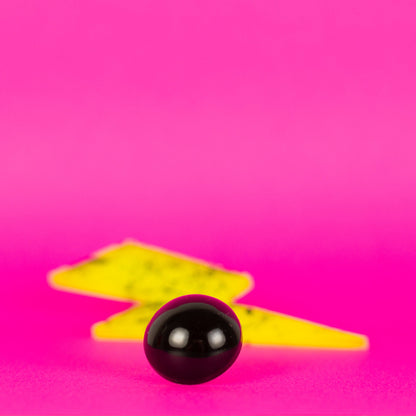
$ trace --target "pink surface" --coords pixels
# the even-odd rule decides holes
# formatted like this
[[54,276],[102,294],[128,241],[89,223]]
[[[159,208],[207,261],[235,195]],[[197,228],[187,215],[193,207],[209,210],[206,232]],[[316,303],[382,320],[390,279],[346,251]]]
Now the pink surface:
[[[415,302],[416,242],[416,7],[413,1],[238,1],[142,1],[24,2],[19,0],[0,3],[0,261],[1,273],[0,414],[75,415],[121,414],[162,415],[416,414]],[[233,368],[218,379],[201,386],[176,386],[158,377],[145,361],[141,345],[98,343],[89,339],[89,325],[125,308],[124,304],[57,292],[46,287],[46,272],[63,264],[76,262],[95,250],[130,237],[252,273],[257,286],[243,301],[368,335],[371,341],[370,353],[294,351],[245,347]]]

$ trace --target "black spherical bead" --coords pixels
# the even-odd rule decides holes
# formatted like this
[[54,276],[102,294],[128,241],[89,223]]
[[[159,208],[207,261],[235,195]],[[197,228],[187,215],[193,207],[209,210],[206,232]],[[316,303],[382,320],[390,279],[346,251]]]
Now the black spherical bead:
[[215,298],[203,295],[189,295],[174,299],[158,310],[147,326],[144,339],[144,348],[147,358],[154,369],[163,377],[173,382],[185,384],[196,384],[208,381],[218,376],[228,369],[235,361],[241,349],[241,328],[238,318],[229,306]]

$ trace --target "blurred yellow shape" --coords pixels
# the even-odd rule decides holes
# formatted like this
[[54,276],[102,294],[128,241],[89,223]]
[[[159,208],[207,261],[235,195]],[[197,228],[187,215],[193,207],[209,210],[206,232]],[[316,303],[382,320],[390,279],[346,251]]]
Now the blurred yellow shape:
[[59,289],[88,295],[138,303],[124,311],[92,326],[92,334],[95,339],[104,340],[142,340],[147,324],[155,312],[166,302],[179,296],[198,293],[216,297],[230,305],[239,317],[242,325],[244,342],[252,344],[282,346],[345,349],[364,349],[368,347],[368,340],[365,336],[344,331],[256,307],[234,303],[253,287],[252,278],[246,273],[231,272],[195,259],[131,241],[127,241],[121,245],[111,246],[94,254],[92,258],[72,267],[62,267],[50,273],[49,281],[52,286]]

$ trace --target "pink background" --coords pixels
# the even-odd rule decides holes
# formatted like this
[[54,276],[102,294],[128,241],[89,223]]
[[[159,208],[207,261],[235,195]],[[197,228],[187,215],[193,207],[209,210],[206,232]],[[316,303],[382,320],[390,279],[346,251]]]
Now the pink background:
[[[416,245],[416,3],[410,0],[288,1],[211,0],[207,2],[112,0],[68,2],[15,0],[0,2],[0,262],[1,272],[0,413],[10,415],[187,415],[366,414],[371,415],[416,414],[415,297]],[[128,236],[254,274],[257,288],[245,297],[246,302],[369,335],[372,347],[369,353],[298,351],[245,347],[237,363],[224,376],[202,386],[173,385],[157,376],[146,362],[140,344],[96,343],[89,338],[89,325],[125,308],[126,304],[55,292],[46,286],[46,272],[58,266],[77,261],[105,245],[121,241]]]

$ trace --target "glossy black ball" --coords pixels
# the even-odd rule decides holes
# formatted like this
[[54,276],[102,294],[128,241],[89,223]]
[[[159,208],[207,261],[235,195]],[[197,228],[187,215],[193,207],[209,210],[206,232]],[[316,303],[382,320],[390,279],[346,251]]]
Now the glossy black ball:
[[163,377],[173,382],[185,384],[196,384],[208,381],[220,375],[232,365],[238,356],[241,349],[241,327],[237,317],[230,307],[218,299],[203,295],[189,295],[174,299],[158,310],[148,325],[144,336],[144,348],[147,358],[154,369]]

